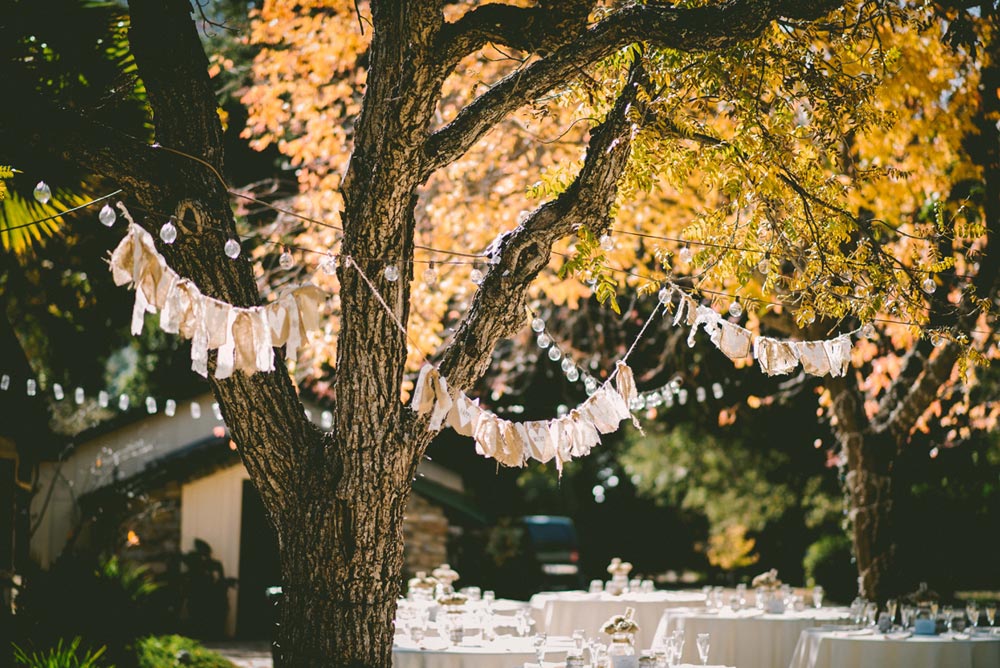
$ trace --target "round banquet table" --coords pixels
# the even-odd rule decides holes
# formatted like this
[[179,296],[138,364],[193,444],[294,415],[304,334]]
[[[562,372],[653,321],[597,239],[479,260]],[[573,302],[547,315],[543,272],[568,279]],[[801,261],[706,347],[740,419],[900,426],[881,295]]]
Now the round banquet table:
[[[531,637],[503,637],[491,642],[485,642],[475,645],[464,644],[456,646],[448,646],[447,642],[435,635],[424,639],[421,650],[408,638],[397,636],[392,651],[393,668],[518,668],[527,663],[538,662]],[[546,664],[551,660],[565,660],[566,652],[572,645],[570,638],[560,639],[552,638],[546,644]]]
[[802,633],[789,668],[880,668],[891,666],[910,668],[997,668],[1000,664],[1000,635],[979,634],[961,639],[945,634],[938,636],[912,636],[905,638],[892,638],[866,629],[862,631],[834,631],[812,629]]
[[663,614],[653,639],[654,647],[667,635],[680,628],[684,634],[683,661],[698,663],[696,636],[702,633],[710,634],[709,660],[746,668],[785,668],[793,657],[801,631],[825,624],[846,622],[850,614],[842,608],[827,608],[790,611],[780,614],[767,614],[755,609],[734,612],[726,608],[720,611],[707,611],[703,609],[668,609]]
[[534,595],[530,601],[532,614],[538,630],[552,635],[571,636],[574,630],[581,629],[590,637],[599,636],[601,626],[614,615],[624,614],[627,607],[635,608],[635,620],[641,628],[635,636],[637,650],[650,648],[653,637],[653,632],[660,617],[666,608],[703,605],[705,601],[704,593],[691,591],[659,591],[648,593],[634,593],[615,596],[605,593],[590,593],[579,591],[567,592],[547,592]]

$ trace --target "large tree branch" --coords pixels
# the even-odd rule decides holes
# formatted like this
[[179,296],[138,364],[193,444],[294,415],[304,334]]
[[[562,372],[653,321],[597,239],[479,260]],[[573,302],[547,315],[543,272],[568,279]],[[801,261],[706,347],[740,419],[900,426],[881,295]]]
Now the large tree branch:
[[[507,76],[464,108],[453,121],[432,135],[426,144],[427,174],[447,164],[463,154],[494,125],[529,101],[575,77],[582,68],[611,54],[617,49],[638,42],[646,42],[658,47],[689,51],[706,51],[717,50],[755,38],[775,19],[785,16],[808,19],[821,17],[842,4],[841,0],[821,0],[805,4],[797,0],[730,0],[706,7],[678,8],[667,5],[630,5],[616,11],[551,54]],[[491,23],[483,14],[478,20],[469,19],[470,29],[457,31],[454,38],[470,49],[491,37],[504,38],[497,30],[490,32],[483,26]],[[454,49],[444,49],[454,59]],[[522,23],[532,20],[520,14]],[[510,11],[495,9],[490,12]]]
[[461,390],[467,389],[484,373],[490,362],[492,351],[499,340],[509,336],[523,326],[526,317],[525,302],[528,289],[535,278],[548,264],[553,244],[584,224],[598,234],[607,228],[610,222],[610,212],[617,195],[617,184],[628,163],[632,122],[628,114],[637,94],[640,69],[636,63],[624,89],[605,121],[592,131],[584,164],[573,184],[557,198],[540,206],[526,221],[507,236],[500,245],[500,261],[491,267],[479,289],[468,314],[456,334],[453,342],[443,353],[440,368],[452,387]]

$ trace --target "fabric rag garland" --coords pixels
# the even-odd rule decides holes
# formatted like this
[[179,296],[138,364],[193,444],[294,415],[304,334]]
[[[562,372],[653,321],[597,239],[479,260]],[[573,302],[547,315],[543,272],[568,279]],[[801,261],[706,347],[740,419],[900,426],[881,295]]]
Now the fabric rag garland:
[[801,365],[805,372],[817,376],[830,375],[836,377],[845,376],[850,362],[852,345],[849,333],[840,335],[833,339],[818,341],[789,341],[754,335],[751,331],[724,318],[712,308],[698,304],[677,286],[672,286],[671,298],[675,293],[679,300],[672,322],[674,326],[685,323],[691,327],[687,340],[689,346],[694,346],[698,328],[703,328],[714,345],[733,361],[744,359],[752,354],[765,374],[770,376],[788,374]]
[[463,392],[453,390],[437,369],[430,364],[423,366],[417,379],[410,407],[420,415],[430,414],[427,430],[436,431],[446,424],[460,434],[473,437],[479,454],[511,467],[522,467],[530,458],[545,463],[555,460],[557,469],[561,474],[565,462],[587,455],[600,441],[600,436],[617,431],[622,420],[635,419],[628,406],[637,395],[632,371],[623,361],[619,361],[613,374],[615,385],[609,379],[588,399],[559,418],[539,421],[514,422],[501,418],[494,413],[479,406],[478,399],[472,400]]
[[151,234],[131,221],[128,232],[111,255],[110,266],[116,286],[131,284],[136,291],[130,331],[135,335],[141,333],[145,314],[160,312],[160,328],[165,332],[179,335],[192,341],[192,370],[207,378],[209,350],[218,350],[215,378],[226,379],[236,370],[249,374],[274,370],[274,347],[284,346],[289,359],[296,360],[299,350],[306,341],[308,331],[319,329],[319,310],[327,295],[316,286],[306,285],[287,290],[275,301],[264,306],[243,308],[203,295],[193,282],[178,275],[156,249]]

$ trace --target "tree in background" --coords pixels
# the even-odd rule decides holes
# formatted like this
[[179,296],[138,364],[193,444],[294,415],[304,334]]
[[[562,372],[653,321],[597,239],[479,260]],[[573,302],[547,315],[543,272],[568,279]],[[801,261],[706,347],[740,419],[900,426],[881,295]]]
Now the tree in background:
[[[906,44],[935,49],[937,20],[926,8],[864,2],[763,0],[607,7],[579,0],[529,6],[371,2],[368,6],[334,0],[315,7],[275,0],[264,4],[250,38],[271,45],[258,58],[263,82],[247,94],[260,100],[247,128],[294,157],[310,214],[343,229],[343,239],[311,238],[351,261],[337,272],[337,305],[330,346],[313,368],[333,367],[333,427],[324,433],[307,421],[287,370],[211,381],[229,427],[278,533],[285,591],[279,641],[285,665],[389,665],[402,550],[400,525],[415,469],[433,433],[405,405],[407,366],[439,344],[438,367],[454,389],[466,390],[485,372],[495,345],[525,325],[525,305],[537,284],[552,298],[572,303],[584,289],[548,272],[550,264],[590,281],[597,296],[614,306],[622,283],[650,292],[669,272],[703,294],[738,294],[752,326],[793,328],[869,321],[881,313],[922,326],[931,317],[923,280],[951,269],[989,279],[967,302],[983,314],[994,278],[982,262],[978,274],[967,256],[984,251],[985,230],[971,198],[959,218],[940,217],[923,232],[890,201],[872,212],[860,204],[879,180],[901,178],[918,191],[956,176],[955,154],[936,146],[912,181],[895,163],[895,150],[876,151],[880,161],[854,164],[852,146],[906,147],[912,127],[899,134],[884,84],[913,63],[899,60]],[[243,307],[262,302],[250,261],[226,259],[221,247],[236,234],[215,93],[189,4],[180,0],[134,0],[130,5],[129,44],[152,109],[156,146],[107,125],[94,108],[66,108],[50,84],[14,79],[18,111],[4,110],[2,142],[17,140],[103,175],[125,189],[125,200],[154,232],[173,214],[180,238],[161,249],[171,266],[209,295]],[[446,262],[425,247],[476,256],[493,239],[492,263],[449,266],[443,279],[414,282],[416,263]],[[973,356],[982,340],[961,341],[956,329],[938,355]],[[948,253],[898,232],[935,239],[954,233],[970,242]],[[699,250],[688,260],[669,239],[659,244],[632,233],[681,236]],[[31,42],[18,41],[6,67],[30,69]],[[477,83],[482,61],[496,62],[498,80]],[[534,178],[536,204],[515,194]],[[514,163],[499,169],[488,156],[503,156],[510,148]],[[956,88],[974,86],[976,70],[969,66]],[[598,242],[614,226],[617,250]],[[543,150],[552,145],[572,156],[572,164]],[[859,539],[859,564],[867,574],[870,560]],[[940,49],[941,68],[957,67],[946,49]],[[413,348],[397,323],[410,326]],[[485,275],[471,287],[473,268]],[[622,269],[641,275],[623,282]]]

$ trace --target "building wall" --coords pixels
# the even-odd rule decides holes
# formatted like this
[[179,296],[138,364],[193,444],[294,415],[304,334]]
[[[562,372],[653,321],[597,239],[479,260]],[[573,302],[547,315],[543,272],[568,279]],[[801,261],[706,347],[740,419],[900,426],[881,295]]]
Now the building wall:
[[[183,485],[181,490],[180,511],[180,548],[183,553],[193,550],[195,539],[200,539],[208,543],[212,549],[214,558],[221,562],[225,576],[235,578],[239,576],[242,509],[242,493],[243,481],[250,478],[241,463]],[[235,634],[238,592],[238,585],[228,591],[229,607],[226,624],[226,634],[231,636]]]
[[411,494],[407,507],[403,529],[404,539],[404,580],[409,578],[419,571],[430,572],[439,565],[448,561],[447,544],[449,524],[441,507],[433,504],[417,494]]

